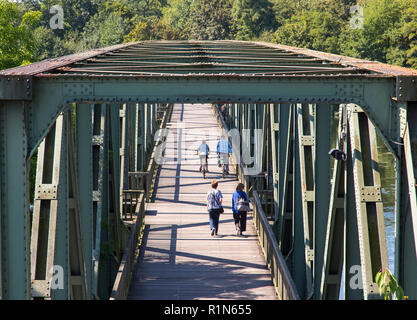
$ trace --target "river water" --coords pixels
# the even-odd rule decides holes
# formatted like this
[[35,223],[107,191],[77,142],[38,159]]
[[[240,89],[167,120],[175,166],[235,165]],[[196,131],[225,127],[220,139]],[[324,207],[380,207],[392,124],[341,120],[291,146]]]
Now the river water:
[[395,170],[394,172],[395,164],[393,156],[382,142],[381,138],[377,138],[379,165],[381,177],[382,197],[384,208],[384,213],[385,227],[387,246],[389,263],[389,267],[392,272],[395,272],[394,268],[395,254]]

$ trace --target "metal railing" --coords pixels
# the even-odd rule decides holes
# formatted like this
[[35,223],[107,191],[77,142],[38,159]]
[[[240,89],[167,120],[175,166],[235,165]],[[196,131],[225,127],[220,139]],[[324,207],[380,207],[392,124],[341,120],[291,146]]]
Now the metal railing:
[[256,190],[256,191],[258,195],[264,212],[267,219],[270,223],[275,221],[275,213],[274,208],[273,191],[271,190]]
[[257,192],[253,191],[253,218],[255,226],[257,230],[259,241],[262,247],[269,269],[270,269],[274,284],[279,297],[282,300],[299,300],[300,298],[296,287],[289,270],[279,248],[278,243],[262,207],[261,201]]
[[123,193],[123,200],[122,217],[123,221],[132,221],[136,216],[136,208],[139,201],[140,195],[144,191],[136,190],[124,190]]
[[129,236],[126,247],[123,253],[122,259],[115,280],[110,298],[110,300],[126,300],[129,292],[129,287],[131,280],[136,260],[136,251],[138,239],[142,229],[144,223],[145,211],[145,198],[143,193],[141,193],[138,198],[135,211],[136,220],[135,224],[131,228]]

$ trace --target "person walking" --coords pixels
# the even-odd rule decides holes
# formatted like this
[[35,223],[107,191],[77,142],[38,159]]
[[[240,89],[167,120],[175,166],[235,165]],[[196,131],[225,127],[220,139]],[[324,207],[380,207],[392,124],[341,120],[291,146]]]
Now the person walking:
[[233,216],[235,224],[237,237],[243,235],[242,231],[246,231],[247,212],[250,210],[248,197],[244,190],[244,183],[238,183],[235,191],[232,196],[232,206]]
[[202,142],[200,146],[198,147],[197,152],[199,154],[200,162],[200,167],[199,171],[201,172],[202,171],[202,167],[205,166],[206,168],[206,172],[208,172],[208,157],[210,150],[205,140],[202,140]]
[[233,153],[232,152],[232,148],[225,135],[223,135],[220,139],[217,144],[217,153],[219,157],[219,163],[220,165],[220,160],[221,158],[224,162],[226,166],[226,174],[229,174],[229,154]]
[[213,236],[218,234],[219,222],[219,215],[223,212],[222,201],[223,197],[221,191],[217,189],[218,185],[218,182],[214,180],[211,185],[212,189],[208,191],[207,196],[207,207],[209,215],[210,234]]

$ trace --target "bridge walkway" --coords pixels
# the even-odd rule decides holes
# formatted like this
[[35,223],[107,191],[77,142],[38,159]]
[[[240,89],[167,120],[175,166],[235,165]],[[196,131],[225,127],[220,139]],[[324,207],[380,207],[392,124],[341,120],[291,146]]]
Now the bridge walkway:
[[[160,167],[155,183],[155,190],[152,202],[147,204],[145,220],[146,227],[130,289],[129,299],[148,300],[234,299],[278,299],[257,237],[251,214],[248,215],[247,230],[241,238],[236,235],[231,209],[231,197],[238,182],[231,166],[230,175],[222,179],[220,170],[217,166],[216,149],[217,140],[221,132],[217,124],[210,105],[186,105],[176,104],[174,108],[171,120],[168,126],[170,133],[167,138],[165,153],[165,162]],[[223,192],[225,212],[221,216],[218,236],[213,238],[210,234],[206,204],[206,194],[213,179],[219,180],[219,189]],[[199,171],[199,162],[195,150],[205,136],[211,151],[209,158],[209,172],[205,181]]]

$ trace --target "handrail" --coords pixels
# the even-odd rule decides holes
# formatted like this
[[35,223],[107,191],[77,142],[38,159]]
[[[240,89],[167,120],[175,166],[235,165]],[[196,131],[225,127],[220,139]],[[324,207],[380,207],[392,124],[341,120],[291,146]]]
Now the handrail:
[[255,226],[257,230],[259,241],[262,247],[266,259],[271,272],[276,290],[281,300],[299,300],[300,298],[296,287],[289,270],[279,248],[278,243],[266,216],[262,208],[261,201],[257,191],[253,191],[253,217]]
[[134,268],[136,255],[135,255],[137,244],[138,239],[144,223],[145,211],[145,198],[143,193],[140,193],[138,201],[136,207],[135,213],[136,217],[136,223],[132,226],[127,243],[127,245],[123,253],[122,259],[119,267],[113,287],[110,298],[110,300],[126,300],[128,295],[132,274]]

